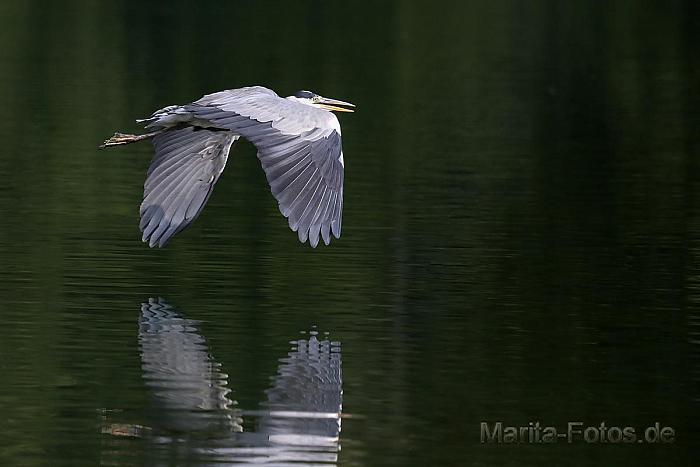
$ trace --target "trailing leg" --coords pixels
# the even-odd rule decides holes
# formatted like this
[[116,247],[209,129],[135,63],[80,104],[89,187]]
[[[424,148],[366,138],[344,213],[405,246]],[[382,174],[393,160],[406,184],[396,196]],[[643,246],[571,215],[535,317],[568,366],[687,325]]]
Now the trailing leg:
[[129,144],[151,138],[159,133],[159,131],[154,132],[141,135],[127,134],[116,132],[113,136],[108,139],[101,145],[98,147],[101,149],[114,146]]

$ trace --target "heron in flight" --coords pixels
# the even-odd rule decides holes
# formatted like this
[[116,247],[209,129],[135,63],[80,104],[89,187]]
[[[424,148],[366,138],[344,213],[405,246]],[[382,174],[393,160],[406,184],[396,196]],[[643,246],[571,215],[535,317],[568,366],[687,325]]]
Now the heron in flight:
[[338,239],[341,234],[343,199],[344,164],[341,140],[341,127],[332,111],[353,112],[354,104],[324,97],[309,91],[300,91],[283,99],[266,87],[255,86],[223,91],[207,95],[190,104],[168,106],[137,122],[146,124],[147,133],[139,135],[117,133],[103,143],[101,149],[151,139],[155,149],[144,186],[144,196],[140,208],[142,240],[152,247],[163,247],[172,237],[190,224],[200,214],[225,166],[232,145],[242,136],[257,147],[257,154],[281,213],[288,218],[290,228],[298,233],[299,240],[316,247],[321,237],[327,246],[333,234]]

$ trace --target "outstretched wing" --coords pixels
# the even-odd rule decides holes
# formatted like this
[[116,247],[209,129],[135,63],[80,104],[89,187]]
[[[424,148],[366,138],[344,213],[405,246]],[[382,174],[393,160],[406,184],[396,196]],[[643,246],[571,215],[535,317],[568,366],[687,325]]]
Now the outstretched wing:
[[251,141],[258,148],[258,155],[274,196],[278,202],[281,213],[288,218],[290,228],[297,232],[301,242],[308,242],[315,248],[321,238],[329,245],[331,232],[337,238],[341,236],[342,219],[344,170],[340,126],[335,116],[330,112],[279,97],[267,88],[253,87],[220,92],[208,95],[192,104],[184,106],[183,110],[190,114],[193,124],[230,130]]
[[228,131],[215,131],[187,126],[189,127],[177,127],[164,131],[153,138],[155,154],[150,166],[144,186],[144,197],[140,209],[141,218],[140,228],[143,233],[142,240],[152,246],[164,246],[172,236],[184,229],[199,215],[212,192],[214,186],[225,166],[230,148],[238,136]]

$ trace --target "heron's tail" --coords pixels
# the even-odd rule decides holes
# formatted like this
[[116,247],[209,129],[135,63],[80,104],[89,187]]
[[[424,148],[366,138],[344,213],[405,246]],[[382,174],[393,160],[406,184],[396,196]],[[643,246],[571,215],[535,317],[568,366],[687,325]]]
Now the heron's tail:
[[116,132],[113,136],[106,140],[99,148],[102,149],[114,146],[129,144],[148,139],[156,135],[158,132],[149,133],[141,135],[127,134]]

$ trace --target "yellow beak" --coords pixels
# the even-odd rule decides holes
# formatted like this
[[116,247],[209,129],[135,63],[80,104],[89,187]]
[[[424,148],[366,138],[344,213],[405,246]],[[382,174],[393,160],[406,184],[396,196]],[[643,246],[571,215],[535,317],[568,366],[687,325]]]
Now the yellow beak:
[[354,109],[355,105],[350,103],[338,100],[327,98],[320,98],[317,103],[318,107],[331,111],[346,112],[354,112],[353,107]]

